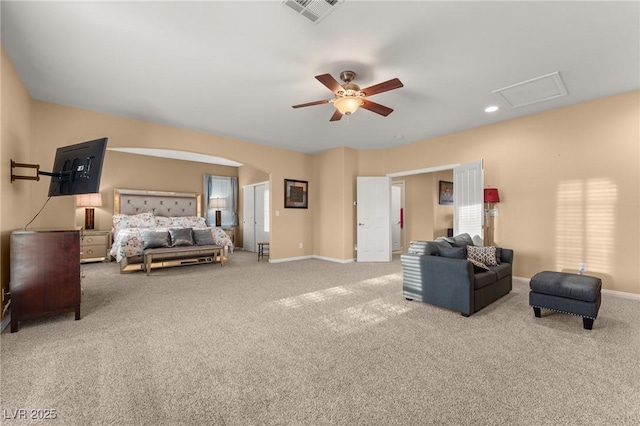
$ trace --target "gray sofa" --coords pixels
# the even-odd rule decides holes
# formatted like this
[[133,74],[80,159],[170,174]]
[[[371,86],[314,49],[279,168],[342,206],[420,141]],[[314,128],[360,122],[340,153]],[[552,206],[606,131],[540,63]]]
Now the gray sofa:
[[466,258],[467,246],[474,245],[468,233],[450,238],[441,238],[435,241],[412,241],[407,253],[401,254],[401,260],[403,275],[403,295],[408,300],[417,300],[445,308],[461,312],[462,316],[469,316],[512,291],[512,276],[513,250],[504,248],[495,248],[496,265],[481,268]]

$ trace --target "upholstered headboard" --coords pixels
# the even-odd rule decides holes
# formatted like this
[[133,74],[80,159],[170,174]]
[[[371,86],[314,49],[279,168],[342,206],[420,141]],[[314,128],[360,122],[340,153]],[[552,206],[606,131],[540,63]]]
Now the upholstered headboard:
[[148,212],[152,212],[156,215],[161,216],[202,216],[201,194],[193,193],[186,193],[155,191],[120,189],[116,188],[114,191],[114,214],[126,214],[133,215]]

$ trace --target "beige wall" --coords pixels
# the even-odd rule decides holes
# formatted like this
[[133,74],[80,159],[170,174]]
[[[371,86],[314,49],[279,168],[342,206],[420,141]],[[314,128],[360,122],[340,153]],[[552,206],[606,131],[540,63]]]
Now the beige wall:
[[[44,183],[35,181],[19,180],[11,183],[10,159],[20,163],[31,163],[31,151],[30,147],[31,129],[31,99],[25,87],[4,50],[0,48],[1,52],[0,65],[0,139],[0,168],[1,172],[0,191],[2,202],[0,206],[0,273],[2,294],[8,292],[9,274],[9,261],[10,253],[9,249],[10,231],[21,229],[27,224],[35,212],[30,207],[30,194],[33,187]],[[16,169],[14,174],[34,176],[35,169]],[[4,309],[4,300],[2,305]]]
[[603,278],[605,288],[640,294],[640,273],[637,260],[640,256],[640,174],[639,150],[640,140],[640,92],[636,91],[432,139],[387,150],[383,161],[376,159],[384,174],[484,159],[485,185],[499,188],[501,201],[497,206],[500,215],[495,218],[497,244],[515,249],[515,276],[530,277],[540,270],[576,271],[578,262],[587,262],[589,273]]
[[355,209],[354,202],[356,198],[355,189],[358,172],[358,158],[357,151],[349,148],[342,147],[323,152],[315,155],[313,160],[314,170],[314,182],[318,183],[310,192],[315,208],[313,212],[314,234],[314,255],[335,260],[348,261],[355,258]]
[[[311,181],[312,157],[308,155],[227,138],[136,120],[42,102],[34,101],[32,146],[38,147],[32,161],[50,162],[57,147],[102,136],[109,136],[109,147],[125,147],[175,149],[224,157],[249,165],[270,175],[271,186],[277,188],[286,178]],[[311,210],[281,209],[281,215],[271,218],[271,259],[311,255],[313,247]],[[59,197],[50,203],[58,216],[52,219],[59,222],[57,226],[71,226],[75,224],[74,203],[73,197]],[[181,186],[194,169],[201,174],[205,171],[204,166],[174,165],[158,171],[165,174],[171,169],[174,177],[169,179],[172,187]],[[284,206],[284,192],[275,190],[271,193],[272,206]],[[46,188],[42,186],[33,193],[32,199],[38,202],[46,197]],[[141,187],[153,181],[141,174],[130,183],[138,182],[136,186]],[[108,183],[112,169],[108,162],[110,156],[104,166],[110,170],[102,175]],[[303,242],[304,249],[298,249],[298,242]],[[202,192],[199,184],[197,192]]]
[[[111,147],[140,147],[178,149],[229,158],[251,166],[269,176],[272,203],[271,256],[273,260],[314,255],[346,260],[353,258],[355,175],[373,176],[484,159],[485,184],[499,188],[501,197],[496,225],[496,244],[515,249],[515,276],[529,277],[543,269],[575,271],[578,262],[587,262],[590,273],[603,277],[605,288],[640,294],[640,174],[640,91],[628,93],[384,150],[364,150],[338,149],[313,156],[223,137],[31,100],[3,51],[2,76],[2,165],[6,181],[2,181],[2,246],[3,286],[6,282],[8,232],[23,226],[23,217],[31,217],[46,199],[48,184],[23,181],[8,185],[8,157],[15,156],[24,162],[50,164],[56,147],[107,135]],[[58,197],[47,206],[39,225],[73,226],[77,219],[73,197]],[[285,178],[309,181],[309,209],[284,209],[283,182]],[[422,224],[417,216],[407,218],[413,229],[407,239],[417,239],[439,224]],[[118,179],[108,161],[103,178],[106,185],[115,186]],[[155,182],[133,171],[133,180],[123,179],[117,185],[141,182],[146,186]],[[184,167],[172,162],[163,168],[175,168],[174,175],[192,179]],[[424,194],[414,195],[407,184],[407,203],[419,203]],[[107,210],[99,215],[99,226],[103,228]],[[117,163],[123,158],[110,154],[107,160]],[[182,184],[182,179],[171,179],[171,184]],[[431,186],[438,185],[431,176]]]

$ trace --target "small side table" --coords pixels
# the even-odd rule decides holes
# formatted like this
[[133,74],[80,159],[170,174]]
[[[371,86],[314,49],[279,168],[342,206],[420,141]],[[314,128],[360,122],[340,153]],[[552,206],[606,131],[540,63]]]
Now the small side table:
[[258,261],[266,255],[269,256],[269,242],[259,242],[258,244],[257,242],[258,248]]
[[83,230],[80,235],[80,263],[95,262],[101,262],[106,260],[109,258],[110,238],[110,231]]

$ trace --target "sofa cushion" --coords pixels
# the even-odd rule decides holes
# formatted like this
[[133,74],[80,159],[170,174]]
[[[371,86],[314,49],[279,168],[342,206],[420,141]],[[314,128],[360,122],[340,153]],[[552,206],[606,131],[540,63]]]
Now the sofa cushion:
[[438,250],[439,256],[448,258],[461,259],[466,259],[466,255],[464,247],[450,247],[438,246]]
[[468,259],[472,259],[482,263],[488,266],[497,266],[496,251],[496,247],[491,246],[487,247],[467,246],[466,249],[466,256]]
[[452,247],[465,247],[469,245],[473,245],[473,239],[468,233],[464,233],[453,237],[438,237],[435,242],[440,242],[440,241],[449,243]]
[[497,274],[497,279],[501,279],[505,277],[507,277],[512,274],[512,269],[510,264],[506,263],[494,266],[489,266],[488,268]]
[[479,289],[491,285],[497,281],[497,274],[492,271],[486,271],[484,272],[478,272],[474,274],[474,289]]

